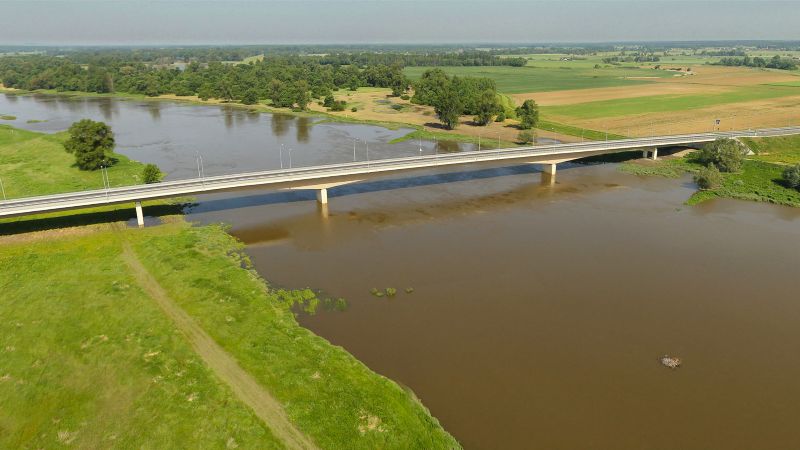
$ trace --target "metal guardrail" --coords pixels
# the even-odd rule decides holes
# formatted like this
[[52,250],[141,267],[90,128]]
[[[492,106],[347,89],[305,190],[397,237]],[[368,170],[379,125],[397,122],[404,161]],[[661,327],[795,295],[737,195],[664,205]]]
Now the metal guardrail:
[[428,155],[343,163],[287,169],[282,169],[168,181],[155,184],[138,185],[32,197],[0,201],[0,217],[83,207],[186,195],[230,189],[239,187],[264,186],[295,182],[299,183],[341,177],[441,166],[548,156],[558,157],[584,153],[628,151],[637,149],[709,142],[721,137],[758,137],[800,134],[800,126],[768,129],[707,133],[575,143],[556,144],[444,154]]

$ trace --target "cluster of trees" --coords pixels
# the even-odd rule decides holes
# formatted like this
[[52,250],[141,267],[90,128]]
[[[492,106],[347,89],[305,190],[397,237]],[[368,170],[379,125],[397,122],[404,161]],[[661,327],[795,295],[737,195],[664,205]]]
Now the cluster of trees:
[[475,122],[481,125],[486,125],[497,115],[501,112],[502,108],[497,99],[497,93],[495,81],[489,78],[473,77],[449,77],[442,69],[430,69],[423,73],[421,79],[414,84],[414,95],[411,99],[412,103],[433,106],[440,121],[449,129],[456,128],[460,115],[475,115]]
[[400,95],[410,84],[402,72],[402,66],[372,65],[362,69],[353,65],[344,66],[324,64],[298,56],[276,56],[247,64],[228,64],[213,62],[208,64],[190,63],[185,68],[167,67],[115,58],[99,59],[88,65],[79,64],[69,59],[43,56],[0,57],[0,80],[5,86],[29,90],[50,89],[61,91],[79,91],[103,93],[122,92],[154,96],[165,94],[184,96],[196,95],[203,99],[214,98],[251,104],[268,98],[275,106],[305,108],[312,98],[323,98],[338,89],[366,86],[391,88],[395,95]]
[[635,62],[639,63],[646,62],[656,62],[660,61],[660,57],[652,53],[640,52],[628,55],[623,52],[617,56],[603,58],[602,61],[607,64],[618,64],[624,62]]
[[732,57],[734,56],[738,56],[742,57],[747,56],[746,52],[742,49],[733,48],[735,49],[706,50],[703,50],[698,54],[704,56],[717,57],[728,56]]
[[726,57],[713,64],[727,66],[741,66],[763,68],[769,68],[785,70],[796,70],[798,67],[798,63],[792,59],[788,58],[783,58],[778,55],[776,55],[769,59],[758,57],[752,57],[746,55],[742,58],[732,57]]
[[425,52],[419,53],[370,52],[352,53],[336,53],[322,56],[318,58],[321,64],[366,66],[375,65],[383,65],[387,66],[398,65],[406,67],[411,66],[524,66],[528,60],[524,58],[514,58],[500,57],[487,51],[469,50],[447,53],[434,52],[430,53]]
[[736,140],[725,138],[720,138],[711,143],[704,146],[697,157],[698,161],[705,165],[694,177],[694,180],[701,189],[712,189],[718,186],[722,181],[722,177],[721,172],[736,172],[740,170],[743,164],[746,152],[746,148]]

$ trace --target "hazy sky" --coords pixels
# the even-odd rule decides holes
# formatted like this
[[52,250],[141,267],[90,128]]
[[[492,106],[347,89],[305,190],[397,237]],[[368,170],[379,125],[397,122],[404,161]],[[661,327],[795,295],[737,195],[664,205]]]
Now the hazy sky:
[[0,0],[0,44],[207,44],[336,43],[569,42],[585,42],[639,40],[800,39],[800,1],[761,1],[593,0],[589,1],[449,0],[238,0],[222,1],[188,0]]

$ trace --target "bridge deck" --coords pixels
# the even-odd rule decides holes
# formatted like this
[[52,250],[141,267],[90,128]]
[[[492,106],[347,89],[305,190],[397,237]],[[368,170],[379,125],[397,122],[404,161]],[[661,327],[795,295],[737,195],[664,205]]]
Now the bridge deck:
[[710,142],[721,137],[729,138],[778,136],[800,134],[800,127],[781,128],[669,136],[547,145],[444,154],[386,159],[226,175],[170,181],[159,183],[14,199],[0,202],[0,217],[6,217],[69,209],[191,195],[247,187],[262,186],[280,189],[291,188],[317,188],[325,184],[345,180],[350,182],[389,172],[455,165],[508,160],[545,163],[556,163],[594,155],[671,146],[694,145]]

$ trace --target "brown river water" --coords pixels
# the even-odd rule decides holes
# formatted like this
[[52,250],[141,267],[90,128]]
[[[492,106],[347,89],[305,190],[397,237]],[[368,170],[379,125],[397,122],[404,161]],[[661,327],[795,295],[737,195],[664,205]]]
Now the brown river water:
[[[446,171],[424,171],[332,189],[328,208],[318,206],[309,192],[280,193],[256,190],[202,196],[188,214],[191,221],[231,223],[231,232],[244,241],[259,273],[276,286],[318,289],[323,296],[347,298],[348,310],[297,314],[301,324],[352,353],[369,367],[411,389],[454,436],[468,449],[785,449],[800,448],[800,258],[800,209],[722,199],[690,208],[682,204],[695,189],[689,179],[642,178],[618,172],[616,164],[558,166],[557,183],[551,186],[533,166],[469,166]],[[326,137],[350,131],[336,128],[308,142],[308,162]],[[684,363],[674,371],[659,364],[659,358],[666,354],[680,357]],[[376,298],[369,293],[371,288],[398,288],[395,298]],[[183,162],[176,136],[157,136]],[[394,131],[366,128],[357,132],[388,138]],[[393,152],[390,144],[375,145]]]

